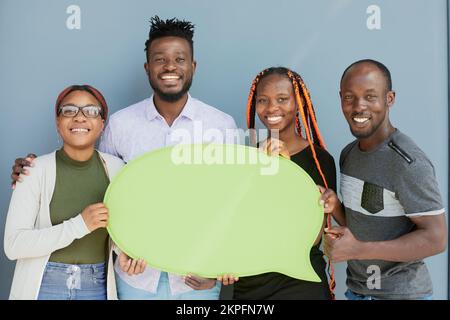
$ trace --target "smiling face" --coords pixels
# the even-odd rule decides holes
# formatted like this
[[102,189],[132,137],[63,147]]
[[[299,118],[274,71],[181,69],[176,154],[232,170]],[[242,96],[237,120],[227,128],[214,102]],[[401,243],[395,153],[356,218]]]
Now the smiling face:
[[168,36],[156,39],[152,42],[148,50],[147,62],[144,66],[148,76],[150,84],[156,94],[163,100],[169,102],[174,102],[179,100],[184,97],[190,88],[195,70],[196,63],[193,59],[190,45],[188,41],[179,37]]
[[389,108],[394,104],[395,96],[394,92],[388,90],[386,79],[381,71],[375,65],[368,63],[362,63],[355,65],[349,69],[342,80],[340,93],[342,110],[352,133],[356,138],[376,142],[380,142],[384,140],[393,129],[389,119]]
[[256,111],[260,120],[269,130],[278,129],[280,133],[292,131],[295,135],[295,118],[298,111],[292,83],[286,75],[271,74],[261,79],[256,90]]
[[[96,141],[99,137],[104,127],[104,121],[100,115],[95,118],[86,118],[81,111],[74,117],[66,117],[60,114],[57,116],[56,121],[57,129],[64,143],[64,148],[66,151],[75,150],[84,150],[93,149]],[[89,93],[84,91],[73,91],[66,96],[61,102],[60,106],[69,105],[74,105],[79,107],[83,107],[89,105],[102,106],[97,99]]]

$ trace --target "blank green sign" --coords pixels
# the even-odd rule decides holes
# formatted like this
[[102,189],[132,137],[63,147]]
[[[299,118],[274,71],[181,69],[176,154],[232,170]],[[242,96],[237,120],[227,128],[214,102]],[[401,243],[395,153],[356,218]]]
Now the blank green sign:
[[212,278],[224,274],[232,274],[236,276],[247,276],[270,272],[279,272],[298,279],[320,282],[310,263],[309,252],[321,228],[324,215],[323,209],[318,202],[320,194],[316,185],[306,172],[291,161],[278,157],[269,157],[254,148],[237,145],[187,145],[162,149],[148,153],[127,164],[113,180],[106,193],[105,202],[110,211],[108,230],[116,245],[133,258],[144,258],[150,266],[164,271],[185,275],[189,273]]

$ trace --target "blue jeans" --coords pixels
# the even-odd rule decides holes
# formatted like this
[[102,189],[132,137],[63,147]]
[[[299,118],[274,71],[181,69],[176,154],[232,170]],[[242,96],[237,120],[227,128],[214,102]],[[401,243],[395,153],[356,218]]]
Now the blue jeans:
[[187,292],[174,295],[171,294],[168,276],[167,272],[161,272],[161,274],[156,293],[152,293],[147,291],[135,288],[126,283],[117,273],[115,274],[118,297],[121,300],[219,300],[221,285],[219,281],[213,288],[205,290],[194,290]]
[[75,265],[60,263],[48,262],[45,269],[38,297],[38,300],[106,300],[106,276],[104,263],[94,264],[85,264]]
[[[348,289],[345,293],[346,298],[349,300],[382,300],[380,299],[372,296],[366,295],[361,295],[354,292]],[[421,299],[415,299],[418,300],[433,300],[433,296],[431,295],[424,297]]]

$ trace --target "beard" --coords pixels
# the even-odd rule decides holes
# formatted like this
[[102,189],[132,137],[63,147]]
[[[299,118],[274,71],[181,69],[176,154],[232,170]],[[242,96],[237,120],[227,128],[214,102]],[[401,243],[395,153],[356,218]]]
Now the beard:
[[358,139],[364,139],[370,136],[373,132],[372,130],[369,132],[364,132],[364,133],[352,131],[354,130],[350,127],[350,130],[353,136]]
[[349,126],[350,128],[350,130],[353,136],[358,139],[363,139],[368,138],[374,134],[380,128],[383,123],[385,119],[384,117],[383,120],[376,124],[371,128],[364,132],[358,132],[353,130],[351,126]]
[[171,93],[167,93],[162,91],[157,85],[157,84],[152,81],[150,77],[149,76],[149,81],[152,88],[155,94],[157,94],[163,101],[171,103],[174,102],[178,101],[184,97],[184,96],[189,90],[192,84],[193,77],[191,76],[185,83],[182,88],[179,92]]

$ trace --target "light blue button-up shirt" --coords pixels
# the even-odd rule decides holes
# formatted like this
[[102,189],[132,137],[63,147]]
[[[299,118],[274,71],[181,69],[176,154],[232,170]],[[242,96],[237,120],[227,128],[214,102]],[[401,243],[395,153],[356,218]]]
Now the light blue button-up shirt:
[[[208,142],[225,143],[236,143],[236,123],[231,116],[188,95],[187,103],[177,118],[170,127],[165,120],[158,112],[153,101],[153,96],[119,111],[112,115],[105,129],[100,141],[99,150],[119,157],[127,162],[147,152],[160,148],[181,143],[204,143]],[[155,293],[157,289],[161,272],[148,266],[142,274],[130,276],[123,272],[116,261],[115,270],[122,279],[133,287]],[[169,273],[169,281],[172,294],[176,294],[194,290],[185,284],[182,277]]]

